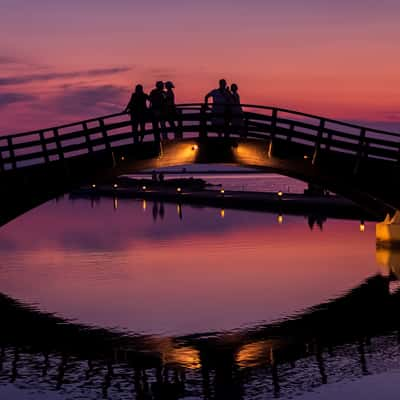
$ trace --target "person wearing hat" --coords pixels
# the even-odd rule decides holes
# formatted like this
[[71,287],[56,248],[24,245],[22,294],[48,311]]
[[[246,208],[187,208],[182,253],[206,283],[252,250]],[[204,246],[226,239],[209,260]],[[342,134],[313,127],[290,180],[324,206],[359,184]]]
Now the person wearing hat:
[[167,141],[168,135],[166,128],[165,119],[165,113],[166,95],[164,91],[164,83],[161,81],[156,81],[155,88],[151,91],[149,96],[150,100],[150,107],[152,118],[153,128],[156,142],[160,140],[160,128],[161,130],[162,138]]
[[173,131],[176,139],[181,136],[178,132],[176,125],[176,121],[178,116],[175,104],[175,95],[173,90],[175,87],[172,81],[167,81],[165,84],[166,89],[165,96],[165,110],[166,120]]

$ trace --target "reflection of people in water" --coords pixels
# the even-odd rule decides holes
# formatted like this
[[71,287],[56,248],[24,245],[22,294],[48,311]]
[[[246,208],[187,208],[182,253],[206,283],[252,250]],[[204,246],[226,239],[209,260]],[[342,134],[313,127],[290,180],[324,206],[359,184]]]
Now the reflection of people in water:
[[319,228],[321,232],[323,229],[323,224],[326,222],[327,218],[322,216],[315,216],[312,215],[308,216],[308,224],[310,228],[310,230],[313,230],[315,223]]
[[158,206],[157,202],[155,202],[153,203],[152,212],[153,220],[156,221],[158,216]]
[[164,204],[162,201],[160,204],[159,211],[159,215],[161,220],[163,219],[165,214]]

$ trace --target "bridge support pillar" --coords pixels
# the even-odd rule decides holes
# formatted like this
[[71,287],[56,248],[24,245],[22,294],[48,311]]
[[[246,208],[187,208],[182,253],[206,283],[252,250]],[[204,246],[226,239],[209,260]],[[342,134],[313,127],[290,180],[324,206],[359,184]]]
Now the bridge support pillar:
[[377,245],[388,246],[400,246],[400,210],[397,210],[392,218],[388,213],[384,221],[376,224],[376,237]]

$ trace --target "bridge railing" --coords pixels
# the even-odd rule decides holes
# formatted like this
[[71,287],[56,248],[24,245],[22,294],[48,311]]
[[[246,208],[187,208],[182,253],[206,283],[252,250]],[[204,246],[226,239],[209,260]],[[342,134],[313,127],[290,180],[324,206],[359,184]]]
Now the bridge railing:
[[[207,107],[203,104],[194,103],[178,105],[176,114],[173,119],[179,133],[176,137],[195,137],[211,135],[225,135],[267,140],[283,140],[302,144],[307,150],[307,155],[314,161],[320,152],[335,152],[351,154],[358,160],[365,158],[381,159],[390,162],[400,163],[400,134],[375,129],[295,111],[273,107],[243,104],[240,108],[233,106],[229,113],[218,114],[212,110],[212,106]],[[0,171],[9,170],[37,164],[49,163],[99,151],[111,151],[115,148],[138,142],[138,138],[133,134],[131,116],[125,113],[117,113],[101,117],[14,135],[0,136]],[[147,120],[144,141],[157,140],[159,133],[154,131],[151,120]],[[168,132],[174,131],[167,123]]]

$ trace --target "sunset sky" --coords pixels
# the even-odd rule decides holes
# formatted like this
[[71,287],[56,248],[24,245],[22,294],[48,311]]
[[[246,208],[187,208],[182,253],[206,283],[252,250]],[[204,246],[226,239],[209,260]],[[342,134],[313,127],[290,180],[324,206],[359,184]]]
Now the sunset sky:
[[275,105],[328,116],[366,123],[400,131],[400,26],[399,22],[400,4],[399,0],[284,0],[275,1],[257,0],[168,0],[116,0],[112,1],[98,0],[1,0],[0,25],[0,134],[29,130],[119,111],[126,105],[131,88],[140,81],[149,91],[158,79],[175,81],[177,102],[200,101],[221,76],[238,85],[244,103]]

